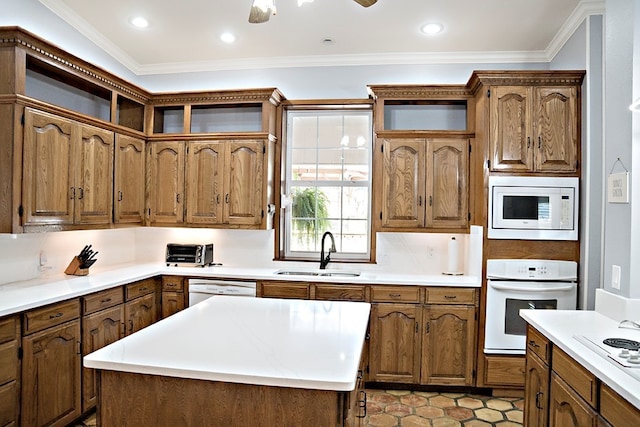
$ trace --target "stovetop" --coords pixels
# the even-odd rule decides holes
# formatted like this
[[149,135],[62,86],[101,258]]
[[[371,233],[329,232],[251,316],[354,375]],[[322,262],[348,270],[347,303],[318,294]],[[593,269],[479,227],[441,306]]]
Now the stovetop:
[[636,331],[632,331],[618,328],[617,330],[613,330],[605,336],[596,334],[578,335],[573,337],[585,346],[638,380],[640,381],[640,333]]

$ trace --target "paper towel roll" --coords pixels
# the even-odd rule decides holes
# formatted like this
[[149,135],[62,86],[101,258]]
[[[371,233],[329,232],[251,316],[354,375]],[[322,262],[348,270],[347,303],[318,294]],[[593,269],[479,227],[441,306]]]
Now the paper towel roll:
[[455,237],[452,237],[448,244],[448,255],[447,274],[458,274],[460,269],[459,262],[459,255],[458,242]]

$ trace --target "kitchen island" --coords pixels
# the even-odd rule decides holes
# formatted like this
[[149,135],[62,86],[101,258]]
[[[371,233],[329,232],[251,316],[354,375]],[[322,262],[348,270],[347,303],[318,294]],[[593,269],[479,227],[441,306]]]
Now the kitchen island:
[[310,425],[337,426],[352,425],[359,407],[359,370],[370,310],[369,303],[265,299],[218,296],[195,305],[149,327],[86,356],[84,366],[97,369],[100,376],[100,402],[98,408],[98,426],[152,425],[157,426],[195,425],[254,426],[291,426]]

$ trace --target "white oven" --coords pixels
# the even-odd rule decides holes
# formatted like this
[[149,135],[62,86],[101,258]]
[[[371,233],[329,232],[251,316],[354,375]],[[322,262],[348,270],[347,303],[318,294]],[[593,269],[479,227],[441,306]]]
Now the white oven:
[[572,261],[510,259],[487,260],[487,280],[484,353],[493,354],[525,354],[526,344],[526,322],[519,315],[520,309],[552,309],[575,310],[577,306],[577,263]]

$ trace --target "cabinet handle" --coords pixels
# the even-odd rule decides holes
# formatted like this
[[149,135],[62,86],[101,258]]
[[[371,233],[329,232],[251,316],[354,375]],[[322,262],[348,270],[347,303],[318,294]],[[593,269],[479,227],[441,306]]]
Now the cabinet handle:
[[425,326],[426,326],[426,334],[429,334],[430,332],[430,322],[427,322]]
[[75,187],[70,187],[70,192],[71,194],[70,199],[73,200],[75,199]]
[[78,200],[79,200],[83,199],[84,195],[84,191],[82,187],[79,188],[80,194]]
[[228,192],[225,196],[225,203],[227,203],[228,205],[229,201],[229,195]]
[[418,206],[422,206],[422,196],[419,196],[418,202]]
[[538,138],[538,149],[541,149],[542,141],[542,139],[540,135]]
[[176,203],[180,203],[180,195],[179,192],[176,196]]
[[433,198],[430,194],[429,199],[429,206],[433,206]]
[[133,331],[133,320],[129,320],[129,333],[132,333]]
[[81,342],[79,341],[77,341],[77,354],[80,355],[82,354],[81,349]]
[[122,191],[118,191],[118,201],[122,201],[123,199],[123,195]]
[[216,196],[216,204],[220,204],[220,196],[218,193]]
[[101,302],[102,304],[110,302],[113,299],[109,298],[105,298],[107,299],[102,299]]
[[530,148],[531,144],[531,137],[527,137],[527,148]]
[[63,313],[62,312],[58,312],[58,313],[54,315],[50,315],[49,318],[49,319],[53,319],[58,318],[63,316]]
[[536,408],[541,409],[541,410],[544,409],[541,405],[541,398],[543,395],[543,393],[539,391],[539,392],[536,393],[535,404]]
[[454,300],[458,297],[455,295],[445,295],[444,298],[448,300]]
[[390,297],[394,299],[397,299],[401,297],[401,294],[397,293],[392,293],[394,294],[389,294]]
[[529,342],[529,346],[535,348],[540,348],[540,345],[536,344],[537,343],[533,340],[530,340]]
[[365,418],[367,414],[367,405],[366,407],[367,401],[367,396],[366,391],[362,390],[360,390],[361,399],[358,400],[358,406],[361,410],[361,414],[357,415],[357,418]]

